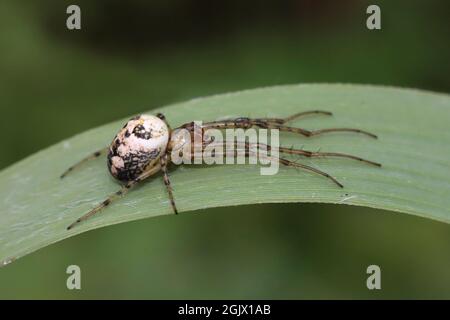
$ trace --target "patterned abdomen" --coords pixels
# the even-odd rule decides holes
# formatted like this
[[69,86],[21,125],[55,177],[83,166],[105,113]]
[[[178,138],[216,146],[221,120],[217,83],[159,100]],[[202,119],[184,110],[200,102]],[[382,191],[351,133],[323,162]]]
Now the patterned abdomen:
[[116,136],[110,146],[108,156],[108,168],[111,174],[117,179],[123,181],[130,181],[135,179],[147,169],[156,164],[160,157],[165,151],[167,146],[169,134],[167,126],[160,118],[149,115],[140,115],[129,120]]

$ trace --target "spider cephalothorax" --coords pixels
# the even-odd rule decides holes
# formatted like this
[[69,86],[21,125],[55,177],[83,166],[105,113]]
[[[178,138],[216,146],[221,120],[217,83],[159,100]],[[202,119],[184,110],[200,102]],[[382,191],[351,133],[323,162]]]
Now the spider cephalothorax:
[[[70,225],[67,229],[70,229],[80,222],[87,219],[107,206],[116,198],[124,195],[135,185],[160,171],[163,173],[163,180],[166,186],[173,211],[177,213],[176,207],[168,174],[168,166],[172,151],[181,149],[187,141],[191,142],[198,138],[195,122],[189,122],[172,130],[161,113],[156,116],[148,115],[140,115],[132,118],[126,123],[115,137],[109,147],[98,151],[68,169],[61,177],[65,177],[72,170],[88,160],[94,159],[107,152],[108,168],[112,176],[125,183],[122,188]],[[209,129],[224,129],[233,128],[248,129],[253,127],[257,128],[272,129],[299,134],[308,137],[330,132],[355,132],[364,134],[373,138],[378,138],[373,134],[359,129],[343,128],[331,128],[312,131],[296,127],[287,126],[286,123],[302,116],[313,114],[332,115],[328,111],[308,111],[295,114],[286,118],[248,118],[244,117],[228,120],[208,122],[200,125],[200,151],[213,143],[226,145],[229,141],[214,142],[205,131]],[[340,157],[353,159],[380,167],[378,163],[347,154],[331,152],[316,152],[293,148],[279,147],[278,153],[298,155],[311,158],[316,157]],[[278,161],[282,165],[304,169],[326,177],[340,187],[344,186],[330,175],[313,167],[280,157],[271,156],[267,156]],[[270,150],[271,146],[260,143],[250,145],[246,142],[239,147],[244,148],[244,153],[247,157],[251,156],[255,149],[262,148]]]

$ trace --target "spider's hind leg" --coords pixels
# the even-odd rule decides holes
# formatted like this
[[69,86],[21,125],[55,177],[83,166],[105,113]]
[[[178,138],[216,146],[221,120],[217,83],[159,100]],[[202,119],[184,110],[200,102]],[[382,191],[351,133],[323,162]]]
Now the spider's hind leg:
[[115,200],[119,197],[124,195],[138,182],[132,181],[122,187],[120,190],[109,196],[103,201],[95,207],[85,214],[79,218],[74,222],[67,227],[67,231],[73,228],[74,226],[83,221],[94,215],[103,209],[110,205],[111,202]]
[[107,147],[93,153],[87,157],[83,159],[74,165],[68,168],[60,177],[61,179],[65,177],[71,172],[83,165],[85,163],[92,160],[96,159],[102,155],[107,153],[107,152],[109,148]]
[[160,170],[161,168],[159,162],[158,164],[144,172],[140,176],[124,185],[120,190],[112,194],[99,204],[88,212],[79,218],[77,220],[67,227],[67,231],[71,229],[76,225],[85,220],[86,220],[108,206],[114,201],[128,193],[129,190],[140,182],[146,179]]

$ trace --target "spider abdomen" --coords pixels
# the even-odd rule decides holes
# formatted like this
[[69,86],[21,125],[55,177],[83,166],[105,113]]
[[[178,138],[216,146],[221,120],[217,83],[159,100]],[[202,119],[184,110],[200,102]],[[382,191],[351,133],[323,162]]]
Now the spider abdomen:
[[151,165],[155,163],[166,150],[169,138],[169,131],[167,126],[164,121],[157,117],[149,115],[140,115],[129,120],[114,138],[109,148],[108,157],[108,168],[112,176],[121,181],[130,181],[135,179],[145,171]]

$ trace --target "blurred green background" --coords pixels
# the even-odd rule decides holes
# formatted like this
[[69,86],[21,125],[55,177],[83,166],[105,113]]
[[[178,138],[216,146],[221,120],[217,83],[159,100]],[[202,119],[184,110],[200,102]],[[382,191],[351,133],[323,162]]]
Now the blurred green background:
[[[42,0],[31,2],[6,0],[0,4],[0,125],[6,136],[2,141],[0,169],[47,146],[90,128],[155,107],[191,98],[236,90],[289,83],[348,82],[405,86],[444,92],[450,92],[449,1],[301,1],[209,1],[205,0],[59,1]],[[450,298],[450,226],[421,218],[359,207],[297,204],[281,205],[268,204],[206,210],[177,216],[165,216],[118,225],[89,232],[45,248],[0,269],[0,298],[345,298]],[[65,27],[66,9],[69,4],[79,4],[82,14],[82,31],[70,31]],[[67,291],[65,269],[72,264],[80,265],[82,272],[82,291]],[[380,265],[382,272],[382,291],[369,291],[366,287],[366,267],[371,264]],[[369,3],[381,6],[382,30],[370,32],[365,25]]]

